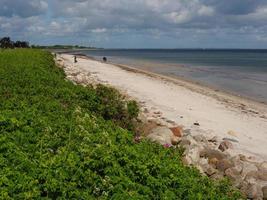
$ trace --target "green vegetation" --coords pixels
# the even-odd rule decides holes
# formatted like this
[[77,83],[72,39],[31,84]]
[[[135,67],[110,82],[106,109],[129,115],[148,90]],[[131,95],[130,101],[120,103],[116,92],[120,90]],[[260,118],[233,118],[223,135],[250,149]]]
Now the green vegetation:
[[2,37],[4,38],[0,38],[0,48],[6,49],[11,48],[11,49],[16,48],[29,48],[29,43],[25,41],[13,41],[9,38],[11,37]]
[[92,47],[83,46],[75,45],[54,45],[48,46],[36,45],[32,45],[32,48],[43,49],[98,49],[100,48]]
[[139,112],[135,102],[126,102],[116,90],[101,86],[96,89],[88,87],[77,86],[66,80],[63,71],[55,66],[52,55],[46,51],[27,49],[0,51],[0,199],[142,199],[237,199],[240,195],[231,189],[228,183],[224,181],[219,183],[210,181],[207,177],[202,177],[196,169],[183,166],[181,159],[182,152],[178,149],[167,149],[159,145],[151,143],[145,140],[139,143],[134,143],[134,134],[130,131],[133,127],[132,122]]

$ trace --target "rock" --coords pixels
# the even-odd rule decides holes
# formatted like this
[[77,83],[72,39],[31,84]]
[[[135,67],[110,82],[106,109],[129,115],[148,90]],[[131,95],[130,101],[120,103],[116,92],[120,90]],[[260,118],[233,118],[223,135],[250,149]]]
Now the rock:
[[150,123],[154,123],[158,125],[156,126],[167,126],[167,124],[162,121],[158,119],[155,119],[154,117],[152,118],[148,118],[148,122]]
[[198,142],[207,142],[207,139],[202,135],[196,135],[192,137]]
[[257,182],[257,175],[258,177],[257,171],[252,171],[248,173],[247,174],[244,179],[247,183],[252,184],[256,184]]
[[182,158],[182,163],[185,165],[189,165],[189,162],[191,161],[188,160],[189,158],[185,156]]
[[245,155],[241,154],[239,154],[239,157],[241,161],[247,161],[247,159]]
[[210,158],[208,159],[217,158],[219,160],[221,160],[227,157],[228,156],[220,151],[212,149],[207,148],[205,149],[200,152],[200,156],[203,157]]
[[158,111],[155,111],[154,114],[158,115],[162,115],[162,112]]
[[240,188],[242,187],[243,183],[243,178],[238,170],[237,171],[235,167],[232,167],[225,170],[225,176],[227,176],[232,182],[234,187],[241,189]]
[[214,157],[214,158],[209,159],[209,164],[215,167],[216,167],[218,160],[218,159]]
[[200,172],[204,175],[206,174],[206,172],[210,166],[208,163],[208,160],[204,158],[200,158],[197,164],[196,163],[196,168],[198,168]]
[[171,138],[173,135],[172,131],[167,127],[158,127],[154,128],[151,132],[151,133],[146,137],[152,141],[157,142],[163,145],[167,144],[171,144]]
[[146,108],[145,107],[143,112],[147,114],[148,112],[149,114],[149,110]]
[[223,140],[229,141],[237,143],[240,142],[238,140],[230,138],[223,138]]
[[248,162],[244,162],[243,164],[243,168],[241,173],[244,178],[249,172],[253,172],[258,170],[258,168],[253,164]]
[[137,122],[145,123],[149,122],[148,121],[146,117],[143,113],[140,113],[138,116],[137,120],[139,121]]
[[175,135],[172,135],[171,140],[171,144],[173,145],[177,145],[180,141],[181,140],[180,137],[176,137]]
[[205,175],[211,176],[219,172],[214,168],[208,165],[206,169],[203,171],[207,174]]
[[247,198],[252,199],[262,199],[263,197],[263,193],[260,187],[261,186],[259,186],[255,184],[249,184],[246,190],[246,192]]
[[219,149],[223,152],[227,150],[228,149],[233,149],[233,144],[229,141],[226,140],[226,141],[221,142],[221,143],[218,148]]
[[267,181],[267,170],[263,169],[261,169],[259,170],[257,176],[258,174],[258,179],[265,181]]
[[212,175],[209,177],[215,180],[222,180],[224,177],[224,175],[220,173],[216,173]]
[[263,198],[265,200],[267,200],[267,185],[262,188]]
[[193,165],[198,163],[199,159],[200,159],[200,155],[199,154],[200,150],[198,146],[196,145],[191,145],[188,150],[185,151],[185,157],[187,161],[189,164],[189,165],[193,164]]
[[234,164],[234,168],[237,172],[238,170],[238,173],[241,173],[243,169],[243,163],[240,159],[239,156],[234,156],[236,157],[232,157],[231,160]]
[[151,122],[143,123],[139,124],[139,126],[137,126],[137,132],[141,133],[141,134],[146,136],[150,134],[152,131],[154,129],[158,127],[157,123],[154,121],[149,121]]
[[215,136],[213,137],[207,141],[215,144],[217,144],[219,139],[217,138],[219,137]]
[[183,131],[183,135],[186,136],[191,135],[191,129],[187,129]]
[[240,178],[241,177],[240,174],[241,176],[240,172],[233,167],[229,168],[225,170],[225,174],[230,180],[234,181]]
[[216,165],[216,167],[219,171],[224,172],[225,172],[225,170],[229,168],[234,167],[233,161],[232,163],[230,160],[226,159],[221,159],[223,160],[219,160]]
[[171,132],[172,130],[173,135],[175,135],[177,137],[182,137],[183,133],[182,135],[182,127],[177,126],[177,127],[170,128]]
[[258,170],[267,170],[267,161],[263,161],[265,162],[260,163],[258,168],[260,169]]
[[191,144],[190,140],[184,138],[180,140],[179,145],[183,147],[191,145]]

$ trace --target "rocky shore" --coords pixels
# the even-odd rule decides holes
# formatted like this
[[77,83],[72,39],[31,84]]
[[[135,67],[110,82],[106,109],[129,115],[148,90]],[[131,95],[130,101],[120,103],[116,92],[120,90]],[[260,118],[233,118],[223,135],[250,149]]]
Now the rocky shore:
[[[139,134],[137,134],[135,138],[137,142],[143,138],[147,138],[152,141],[159,143],[167,148],[175,148],[179,147],[184,149],[184,155],[183,160],[184,164],[196,167],[203,174],[213,179],[221,179],[225,177],[229,178],[235,187],[241,190],[248,199],[267,199],[267,161],[256,159],[256,157],[243,154],[237,154],[235,150],[238,140],[230,136],[235,135],[235,132],[228,132],[229,137],[219,137],[215,134],[213,132],[207,133],[207,130],[203,130],[201,125],[198,121],[194,122],[190,128],[182,126],[184,124],[179,124],[171,119],[166,118],[162,112],[156,107],[152,107],[146,104],[146,102],[135,98],[139,103],[142,112],[139,114],[138,121],[141,125],[139,128]],[[96,73],[87,71],[76,67],[63,57],[58,56],[57,61],[58,65],[62,67],[66,74],[66,78],[76,84],[80,84],[85,86],[89,85],[104,84],[108,84],[108,82],[101,80]],[[181,115],[180,118],[185,117]]]

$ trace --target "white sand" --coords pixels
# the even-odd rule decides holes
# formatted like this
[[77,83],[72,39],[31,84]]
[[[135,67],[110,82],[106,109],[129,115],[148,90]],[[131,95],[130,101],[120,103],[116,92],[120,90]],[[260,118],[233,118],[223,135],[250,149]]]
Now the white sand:
[[[78,63],[73,64],[73,56],[65,54],[62,55],[65,65],[72,66],[84,72],[90,72],[98,81],[106,83],[128,93],[127,94],[144,103],[143,107],[147,107],[150,110],[161,111],[164,117],[177,123],[194,132],[200,132],[208,137],[215,135],[221,138],[225,137],[234,139],[239,141],[235,145],[235,152],[252,155],[267,160],[267,106],[265,105],[241,98],[192,83],[187,81],[169,78],[148,72],[144,73],[138,72],[142,70],[130,70],[126,67],[107,64],[92,60],[83,58],[78,58]],[[196,122],[200,123],[200,127],[193,125]]]

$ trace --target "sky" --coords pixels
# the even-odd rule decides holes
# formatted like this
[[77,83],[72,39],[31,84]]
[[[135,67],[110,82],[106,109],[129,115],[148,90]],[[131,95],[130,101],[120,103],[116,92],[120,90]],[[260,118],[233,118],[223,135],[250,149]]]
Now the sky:
[[267,48],[267,0],[0,0],[0,37],[9,36],[14,40],[26,40],[33,44],[45,45],[60,44],[72,44],[110,48]]

